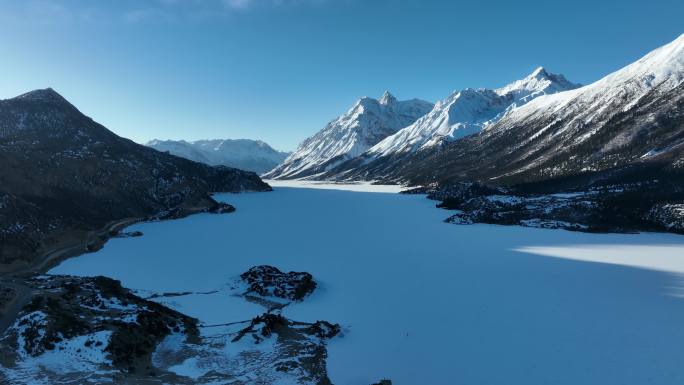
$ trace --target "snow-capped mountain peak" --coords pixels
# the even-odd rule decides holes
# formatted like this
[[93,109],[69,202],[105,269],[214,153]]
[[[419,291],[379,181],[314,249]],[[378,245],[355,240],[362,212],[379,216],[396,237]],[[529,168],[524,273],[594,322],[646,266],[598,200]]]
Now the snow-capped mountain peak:
[[[505,117],[506,122],[492,127],[493,130],[505,130],[515,122],[524,122],[533,119],[539,121],[553,116],[555,121],[568,121],[552,137],[589,126],[596,127],[583,135],[578,139],[579,144],[595,134],[601,126],[617,113],[628,111],[644,97],[655,90],[662,94],[669,92],[684,83],[684,33],[672,42],[654,50],[633,63],[591,84],[571,91],[539,98],[514,111]],[[533,140],[546,133],[550,126],[544,126],[528,140]]]
[[462,90],[453,92],[450,96],[436,103],[435,108],[411,125],[386,138],[368,150],[367,155],[372,158],[400,153],[407,153],[434,146],[442,142],[456,139],[479,132],[485,127],[497,121],[509,111],[526,103],[542,95],[555,93],[580,87],[570,82],[564,76],[550,73],[542,67],[538,67],[528,76],[495,90],[466,88]]
[[432,109],[434,104],[417,99],[399,101],[390,93],[386,91],[379,100],[368,97],[361,98],[346,113],[331,121],[319,132],[303,141],[295,152],[290,155],[283,163],[264,176],[268,178],[298,178],[310,176],[328,170],[338,164],[361,154],[384,138],[409,125]]
[[386,90],[383,94],[381,98],[379,99],[379,103],[382,105],[387,105],[392,104],[397,102],[397,101],[396,97]]
[[581,85],[569,82],[563,75],[550,73],[543,67],[538,67],[528,76],[495,90],[496,93],[502,96],[509,96],[513,98],[516,105],[521,105],[526,103],[535,98],[544,94],[551,94],[577,88]]

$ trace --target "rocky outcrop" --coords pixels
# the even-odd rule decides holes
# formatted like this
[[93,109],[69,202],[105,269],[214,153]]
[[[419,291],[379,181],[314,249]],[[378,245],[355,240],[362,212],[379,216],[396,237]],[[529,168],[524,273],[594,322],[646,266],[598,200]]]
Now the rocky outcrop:
[[300,301],[306,296],[314,291],[317,285],[311,274],[304,272],[290,272],[286,273],[282,272],[276,267],[265,265],[250,268],[247,272],[241,274],[241,278],[248,286],[248,291],[266,297],[276,297],[296,301]]
[[231,213],[235,211],[235,207],[229,204],[221,202],[216,202],[216,203],[207,209],[207,212],[214,214],[220,214]]
[[656,223],[671,231],[684,234],[684,203],[662,203],[654,206],[649,212],[647,218]]
[[[255,266],[242,275],[251,278],[252,283],[258,284],[263,295],[249,291],[245,294],[245,286],[249,286],[242,278],[220,290],[207,293],[171,293],[152,295],[159,300],[165,301],[164,297],[207,294],[240,297],[263,308],[262,312],[247,320],[228,320],[224,323],[208,325],[200,324],[200,329],[207,332],[200,344],[179,343],[174,335],[167,337],[155,354],[157,367],[161,370],[173,370],[190,362],[194,375],[190,380],[195,384],[225,383],[237,378],[258,378],[261,383],[331,384],[327,371],[327,344],[330,339],[342,335],[342,327],[338,324],[322,320],[304,322],[287,317],[286,310],[307,297],[295,295],[296,287],[312,287],[301,282],[315,282],[309,273],[284,273],[272,266]],[[277,297],[272,294],[276,291],[283,296]]]
[[322,340],[331,339],[340,333],[341,329],[339,324],[335,324],[325,321],[317,321],[314,323],[308,323],[291,321],[280,314],[265,313],[251,320],[249,325],[237,333],[232,342],[236,342],[249,335],[255,343],[259,343],[268,338],[274,333],[281,334],[287,330],[296,332],[311,337],[316,337]]
[[140,237],[144,235],[141,231],[112,231],[110,236],[117,238],[129,238]]
[[[8,329],[0,342],[0,351],[4,358],[0,371],[11,382],[23,383],[21,379],[30,371],[32,378],[47,378],[53,382],[69,381],[76,375],[82,375],[94,381],[115,377],[142,376],[156,375],[157,371],[152,365],[150,357],[164,337],[174,334],[181,336],[191,342],[198,339],[197,320],[155,302],[140,298],[114,280],[103,277],[41,276],[26,281],[32,291],[32,299],[24,307],[15,323]],[[54,357],[62,357],[72,363],[72,371],[64,372],[53,366],[39,364]]]
[[430,199],[440,200],[436,207],[457,211],[446,222],[456,224],[484,223],[591,232],[615,232],[666,231],[684,233],[682,204],[661,202],[684,201],[684,193],[677,183],[652,181],[648,183],[638,183],[596,186],[585,190],[557,193],[542,193],[520,187],[516,188],[502,188],[488,187],[475,183],[461,183],[417,189],[412,191],[426,193]]

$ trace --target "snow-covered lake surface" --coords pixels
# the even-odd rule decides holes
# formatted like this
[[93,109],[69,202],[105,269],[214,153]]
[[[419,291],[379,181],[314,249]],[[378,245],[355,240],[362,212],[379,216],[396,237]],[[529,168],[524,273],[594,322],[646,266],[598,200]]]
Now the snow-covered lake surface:
[[[200,214],[180,220],[134,225],[145,234],[140,238],[113,239],[101,251],[65,261],[50,273],[85,275],[105,275],[121,280],[124,286],[141,290],[177,292],[218,290],[253,265],[270,264],[284,270],[309,271],[319,283],[319,289],[302,303],[286,307],[283,314],[299,321],[326,320],[343,324],[345,334],[329,342],[328,368],[333,383],[367,385],[382,378],[392,379],[394,384],[684,384],[684,279],[684,236],[663,234],[615,235],[484,225],[458,226],[441,222],[449,214],[422,196],[393,194],[394,189],[356,184],[351,192],[342,190],[346,187],[288,183],[274,183],[274,192],[218,196],[238,209],[231,215]],[[249,319],[263,311],[255,305],[217,294],[179,297],[169,304],[209,324]]]

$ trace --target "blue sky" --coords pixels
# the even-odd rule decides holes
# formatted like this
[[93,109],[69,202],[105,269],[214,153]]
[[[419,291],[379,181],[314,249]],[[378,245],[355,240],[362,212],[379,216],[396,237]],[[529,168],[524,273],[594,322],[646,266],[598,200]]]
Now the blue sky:
[[590,83],[684,33],[684,0],[531,1],[329,0],[0,0],[0,98],[12,97],[32,89],[53,87],[88,115],[115,132],[139,142],[151,139],[261,138],[281,150],[293,150],[300,141],[349,108],[359,96],[380,96],[386,88],[401,99],[417,97],[435,102],[454,90],[467,87],[497,87],[522,77],[541,65],[576,82]]

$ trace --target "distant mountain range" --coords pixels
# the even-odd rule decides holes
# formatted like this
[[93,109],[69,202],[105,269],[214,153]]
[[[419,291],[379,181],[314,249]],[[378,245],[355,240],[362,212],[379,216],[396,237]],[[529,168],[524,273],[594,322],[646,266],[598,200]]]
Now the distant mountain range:
[[180,140],[160,140],[156,139],[144,144],[160,151],[167,151],[174,155],[210,165],[222,165],[262,174],[271,170],[286,159],[289,153],[275,150],[265,142],[257,140],[241,139],[234,140],[225,139],[188,141]]
[[0,101],[0,227],[0,265],[2,270],[16,270],[34,267],[61,253],[78,254],[98,247],[119,227],[115,224],[150,218],[175,217],[214,208],[219,204],[209,195],[214,192],[264,191],[271,190],[256,174],[226,167],[213,167],[160,152],[118,136],[82,113],[51,88],[30,92],[14,98]]

